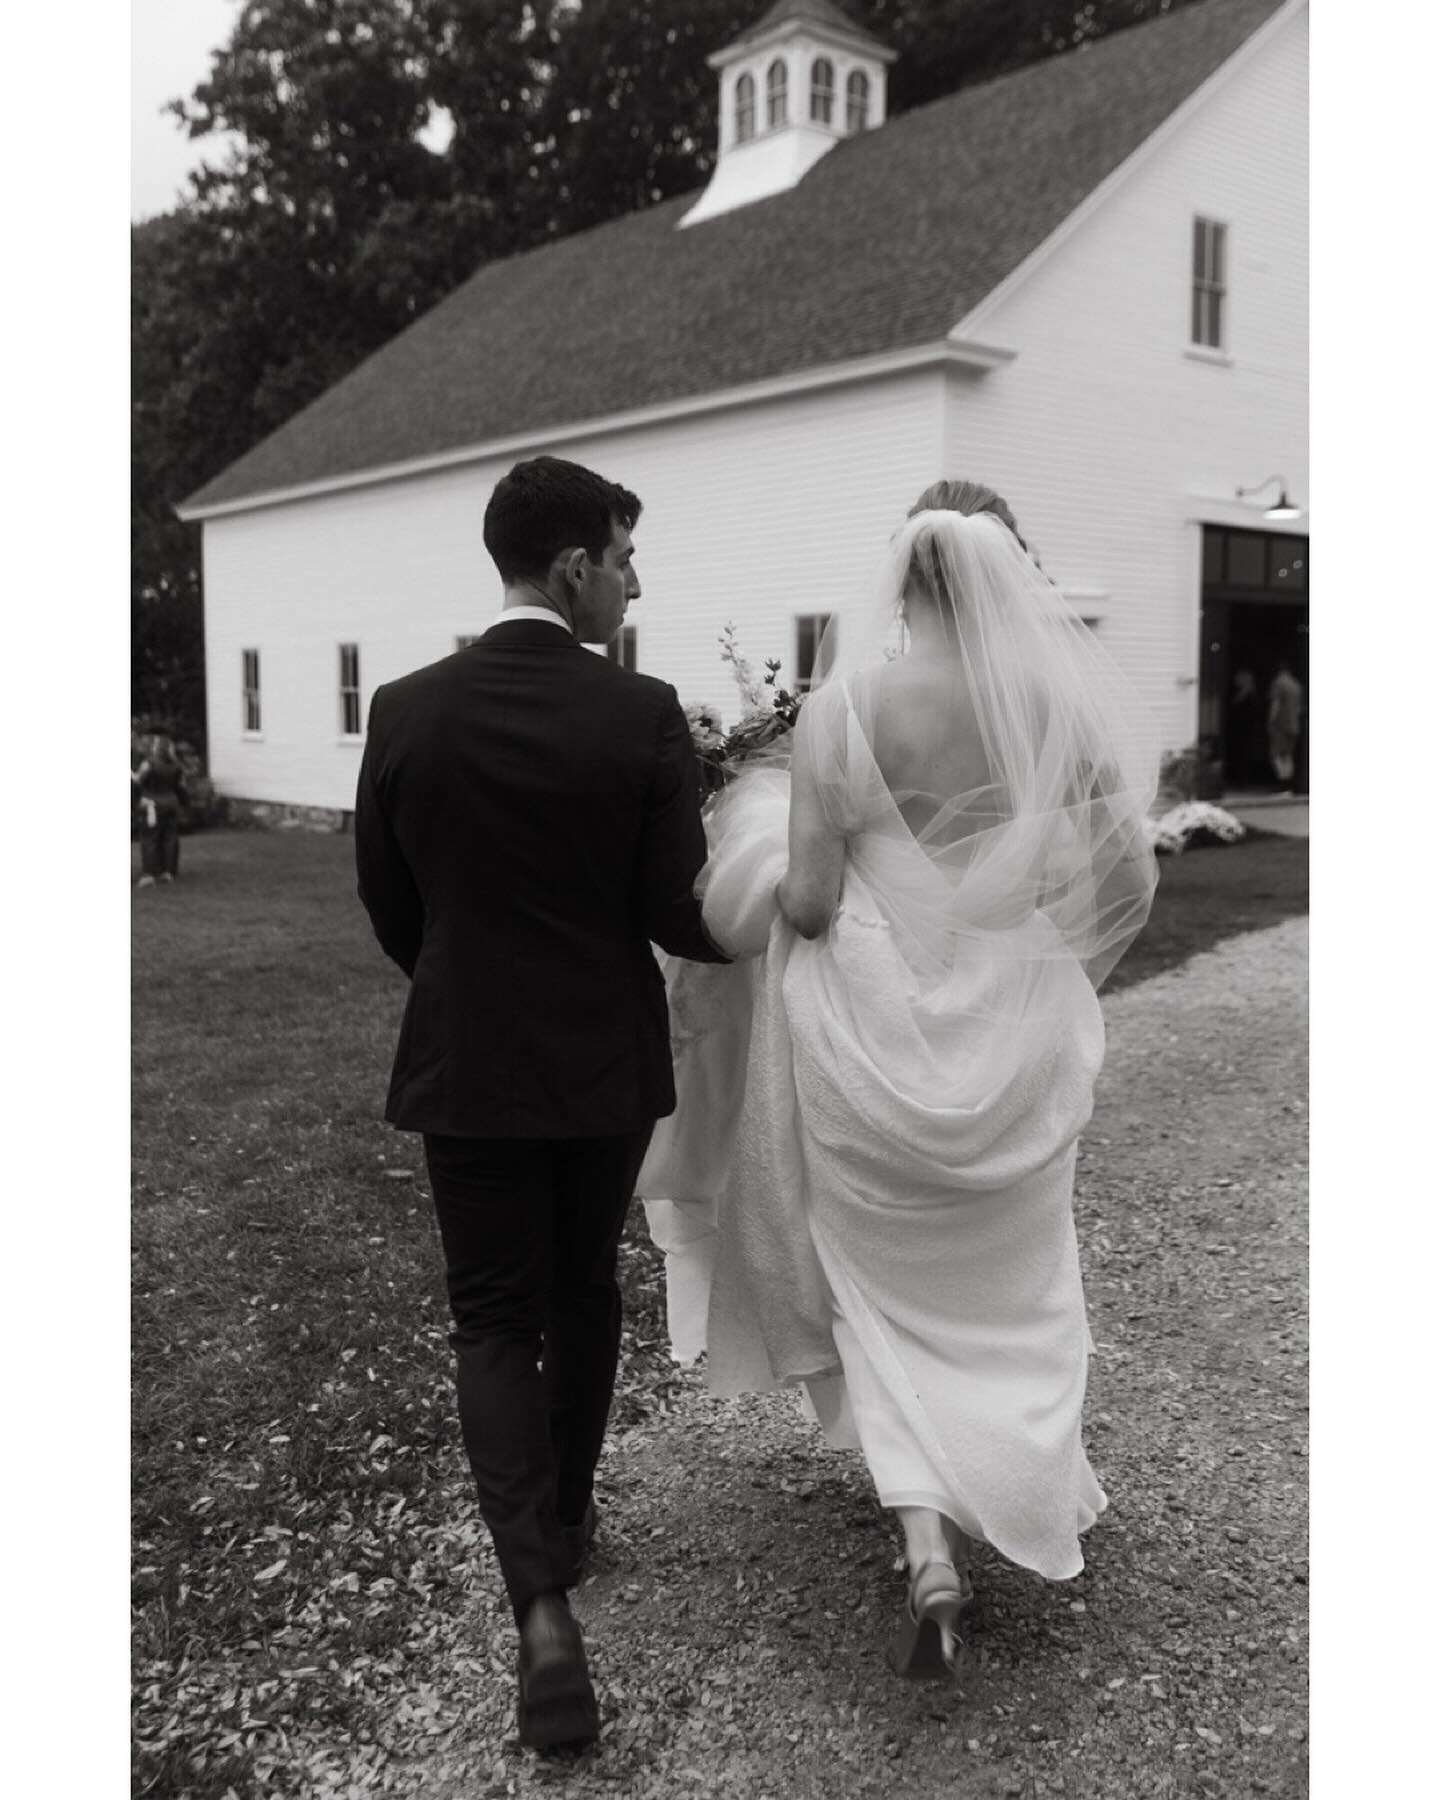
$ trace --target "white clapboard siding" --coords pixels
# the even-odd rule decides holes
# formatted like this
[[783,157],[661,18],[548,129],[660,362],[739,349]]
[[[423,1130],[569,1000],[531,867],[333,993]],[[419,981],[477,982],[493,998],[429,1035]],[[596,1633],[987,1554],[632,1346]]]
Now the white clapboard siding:
[[794,618],[800,614],[842,611],[863,597],[867,573],[907,506],[940,465],[941,389],[938,373],[923,372],[720,414],[578,446],[576,456],[633,488],[646,504],[635,538],[643,596],[631,609],[641,669],[674,683],[683,700],[709,700],[731,720],[739,716],[740,698],[719,658],[717,638],[728,620],[758,673],[768,655],[783,661],[782,683],[793,673]]
[[[1234,503],[1235,490],[1282,472],[1293,494],[1308,497],[1307,378],[1307,17],[1303,10],[1237,62],[1178,129],[1144,151],[1099,207],[982,319],[985,339],[1020,351],[1015,361],[979,382],[950,377],[945,454],[948,472],[983,479],[1005,493],[1043,564],[1064,590],[1087,592],[1101,638],[1141,686],[1163,740],[1178,748],[1195,737],[1202,521],[1263,525],[1260,496],[1251,515]],[[1191,224],[1197,213],[1228,224],[1226,362],[1190,356]]]
[[[453,650],[458,633],[479,631],[495,607],[480,533],[485,489],[477,469],[463,469],[208,521],[204,534],[208,749],[218,791],[247,799],[346,809],[352,807],[360,744],[341,740],[338,645],[359,645],[362,715],[377,684]],[[253,738],[243,732],[242,651],[260,652],[262,731]]]
[[[795,614],[829,611],[863,593],[864,575],[914,496],[940,470],[940,376],[924,372],[546,449],[581,461],[638,492],[645,508],[635,535],[642,594],[631,610],[641,669],[673,682],[684,700],[710,700],[734,720],[740,701],[719,659],[718,635],[729,620],[758,671],[769,654],[791,663]],[[245,799],[344,809],[352,805],[360,748],[339,738],[338,645],[358,643],[364,707],[376,685],[452,652],[457,635],[482,630],[500,608],[501,585],[482,543],[483,511],[490,492],[512,457],[210,520],[204,529],[210,757],[219,791]],[[242,731],[242,650],[261,652],[262,729],[257,738]]]

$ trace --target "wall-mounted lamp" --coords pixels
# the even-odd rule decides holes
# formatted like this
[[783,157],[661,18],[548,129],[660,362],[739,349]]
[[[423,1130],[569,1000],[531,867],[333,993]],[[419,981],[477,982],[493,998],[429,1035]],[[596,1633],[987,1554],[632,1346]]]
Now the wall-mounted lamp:
[[1264,510],[1263,517],[1273,520],[1289,520],[1301,517],[1304,510],[1289,499],[1286,480],[1281,475],[1273,475],[1250,489],[1240,488],[1236,490],[1236,499],[1248,498],[1275,484],[1279,483],[1280,491],[1278,500]]

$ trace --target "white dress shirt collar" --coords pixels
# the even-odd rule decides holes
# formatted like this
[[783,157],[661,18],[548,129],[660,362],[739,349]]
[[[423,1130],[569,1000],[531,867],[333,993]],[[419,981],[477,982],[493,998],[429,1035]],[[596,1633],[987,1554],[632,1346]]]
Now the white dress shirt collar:
[[487,632],[498,625],[524,621],[548,622],[573,634],[568,623],[558,612],[538,606],[518,605],[504,609],[486,628]]

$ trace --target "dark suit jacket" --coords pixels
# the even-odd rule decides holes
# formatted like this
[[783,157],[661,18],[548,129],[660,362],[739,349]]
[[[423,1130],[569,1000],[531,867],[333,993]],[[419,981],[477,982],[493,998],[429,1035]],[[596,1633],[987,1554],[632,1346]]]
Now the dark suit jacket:
[[693,886],[706,854],[692,742],[673,687],[622,669],[549,622],[521,620],[493,627],[479,643],[375,691],[354,812],[359,891],[382,948],[412,978],[385,1113],[400,1129],[473,1137],[566,1138],[633,1131],[674,1110],[666,993],[650,944],[697,961],[725,961],[705,934]]

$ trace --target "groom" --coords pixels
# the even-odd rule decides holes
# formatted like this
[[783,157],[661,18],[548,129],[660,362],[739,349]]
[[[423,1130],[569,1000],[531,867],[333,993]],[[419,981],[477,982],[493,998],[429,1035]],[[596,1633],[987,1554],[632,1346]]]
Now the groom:
[[592,1486],[612,1396],[621,1328],[616,1249],[654,1121],[675,1108],[664,986],[650,945],[702,962],[726,960],[706,936],[692,888],[706,853],[690,732],[673,688],[584,649],[611,641],[639,592],[631,535],[642,506],[631,492],[576,464],[544,456],[519,463],[497,484],[484,516],[484,540],[505,584],[504,612],[474,645],[375,691],[354,811],[359,891],[382,947],[412,980],[385,1111],[392,1125],[421,1133],[446,1261],[462,1435],[519,1631],[520,1741],[537,1748],[595,1738],[599,1723],[578,1627],[566,1604],[595,1527]]

